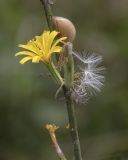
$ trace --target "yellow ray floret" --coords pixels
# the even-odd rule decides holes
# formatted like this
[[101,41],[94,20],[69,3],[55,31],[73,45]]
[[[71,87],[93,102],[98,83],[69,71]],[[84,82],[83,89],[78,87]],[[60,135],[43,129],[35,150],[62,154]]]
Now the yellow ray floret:
[[35,39],[31,40],[25,45],[20,44],[19,47],[26,49],[25,51],[21,51],[15,54],[15,56],[19,56],[21,55],[26,56],[20,60],[20,63],[23,64],[28,61],[31,60],[32,60],[32,63],[39,63],[39,61],[43,61],[45,63],[49,63],[51,59],[51,55],[54,53],[60,53],[62,49],[62,47],[58,45],[61,42],[67,38],[65,37],[57,38],[57,35],[60,33],[56,31],[49,32],[51,31],[44,31],[42,35],[40,36],[36,36]]

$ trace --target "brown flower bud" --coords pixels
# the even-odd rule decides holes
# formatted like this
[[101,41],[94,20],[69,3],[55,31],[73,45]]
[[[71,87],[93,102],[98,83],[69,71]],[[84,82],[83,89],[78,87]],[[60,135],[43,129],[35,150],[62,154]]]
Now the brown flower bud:
[[67,40],[66,41],[70,42],[74,42],[72,41],[74,40],[76,35],[76,31],[75,27],[71,21],[65,18],[61,17],[53,17],[53,21],[57,30],[60,32],[61,36],[66,37],[67,37]]

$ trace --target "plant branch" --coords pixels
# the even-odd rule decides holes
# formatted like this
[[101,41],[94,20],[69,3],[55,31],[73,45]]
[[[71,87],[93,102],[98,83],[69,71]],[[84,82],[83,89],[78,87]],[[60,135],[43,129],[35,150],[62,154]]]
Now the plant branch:
[[[70,129],[72,140],[74,148],[74,154],[75,160],[82,160],[80,144],[78,133],[77,122],[75,112],[74,103],[71,97],[70,89],[72,82],[72,72],[74,68],[72,67],[74,67],[72,62],[71,53],[67,53],[69,57],[69,64],[67,64],[66,74],[67,76],[66,82],[68,82],[68,84],[63,85],[63,90],[66,101],[68,114]],[[50,5],[49,0],[40,0],[42,3],[44,7],[46,17],[49,29],[52,30],[55,28],[55,27],[52,20],[52,14],[51,3]]]
[[69,120],[70,131],[71,133],[72,140],[74,147],[74,154],[75,160],[82,160],[80,144],[78,132],[76,116],[75,111],[74,102],[71,95],[72,86],[74,78],[74,61],[72,55],[72,44],[68,42],[65,46],[65,50],[64,50],[67,60],[67,61],[64,67],[65,69],[64,68],[65,85],[63,88],[65,97],[66,99],[67,108]]
[[58,128],[57,126],[49,124],[48,125],[47,123],[46,128],[48,131],[51,137],[52,142],[56,152],[60,160],[66,160],[66,158],[61,149],[58,143],[56,138],[56,134],[55,133]]
[[64,86],[63,88],[65,95],[67,107],[69,120],[69,125],[71,134],[72,140],[74,147],[74,154],[75,160],[82,160],[81,150],[79,138],[78,132],[77,123],[75,112],[74,103],[72,99],[71,98],[71,94],[70,96],[69,90],[66,90],[68,89]]
[[40,0],[44,8],[45,14],[47,21],[48,27],[50,30],[51,32],[53,30],[54,26],[52,19],[53,14],[52,16],[52,10],[51,5],[52,5],[54,4],[50,3],[50,0]]

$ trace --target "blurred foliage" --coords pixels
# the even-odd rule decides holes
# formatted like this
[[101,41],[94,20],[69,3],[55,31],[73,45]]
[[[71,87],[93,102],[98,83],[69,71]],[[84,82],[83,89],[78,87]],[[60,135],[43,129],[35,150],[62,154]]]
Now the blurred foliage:
[[[53,82],[47,74],[47,71],[42,64],[34,65],[30,63],[23,65],[19,65],[17,59],[13,56],[18,50],[17,44],[21,43],[25,43],[34,36],[41,33],[47,26],[42,6],[39,0],[34,1],[26,0],[16,1],[18,0],[0,0],[0,160],[32,160],[49,159],[56,160],[57,158],[51,145],[50,139],[45,127],[45,123],[54,123],[60,126],[58,133],[58,139],[62,148],[69,159],[72,159],[72,149],[69,131],[65,127],[68,122],[66,107],[63,100],[59,101],[54,100],[54,95],[58,86]],[[87,52],[95,52],[103,55],[105,60],[106,72],[106,82],[101,94],[95,97],[92,97],[88,103],[84,106],[76,106],[76,110],[78,119],[81,143],[84,159],[89,160],[124,160],[128,159],[128,75],[128,0],[96,0],[98,1],[91,0],[81,1],[75,0],[56,0],[56,4],[54,7],[54,14],[57,15],[66,17],[72,20],[76,27],[77,31],[77,36],[73,46],[77,50],[84,50]]]

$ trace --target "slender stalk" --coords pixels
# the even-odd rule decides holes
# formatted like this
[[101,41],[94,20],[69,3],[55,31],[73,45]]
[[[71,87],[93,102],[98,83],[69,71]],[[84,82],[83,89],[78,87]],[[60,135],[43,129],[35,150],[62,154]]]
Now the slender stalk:
[[63,88],[66,100],[67,107],[69,120],[70,129],[72,140],[74,147],[74,154],[75,160],[82,160],[81,150],[79,138],[77,124],[76,116],[75,111],[74,104],[71,98],[71,96],[69,92],[69,90],[66,90],[68,89],[64,86]]
[[65,85],[68,86],[66,87],[70,89],[72,86],[74,79],[74,60],[72,54],[72,43],[68,42],[67,42],[64,48],[64,51],[65,57],[67,60],[67,61],[64,65],[64,75]]
[[74,154],[75,160],[82,160],[80,144],[78,132],[76,116],[75,112],[74,103],[72,99],[71,92],[71,88],[73,83],[74,77],[74,61],[72,55],[72,45],[71,43],[67,43],[65,47],[65,51],[64,51],[66,56],[68,60],[67,64],[66,62],[64,69],[65,85],[63,88],[64,93],[66,100],[68,114],[69,120],[70,129],[72,140],[74,147]]
[[52,75],[55,79],[59,85],[63,85],[64,83],[64,82],[60,74],[57,70],[55,66],[51,61],[50,63],[49,63],[46,65]]
[[[81,151],[79,138],[78,133],[77,122],[76,118],[74,105],[73,101],[71,97],[70,88],[69,86],[63,85],[63,90],[66,101],[68,114],[70,129],[72,140],[74,147],[74,156],[75,160],[82,160]],[[51,4],[50,6],[49,0],[40,0],[42,3],[44,7],[46,17],[49,29],[52,30],[55,28],[55,27],[52,20],[52,15],[53,17],[52,13]],[[68,74],[73,74],[69,71],[69,72],[65,74],[69,75]],[[67,76],[69,77],[71,76]],[[69,80],[68,81],[69,83]]]
[[46,128],[48,131],[51,137],[52,142],[56,152],[60,160],[66,160],[66,158],[59,145],[56,137],[56,130],[59,128],[55,125],[48,124],[47,123]]
[[44,7],[45,14],[48,26],[48,27],[50,30],[51,32],[53,30],[54,26],[52,19],[52,11],[51,7],[50,0],[40,0],[42,4]]

